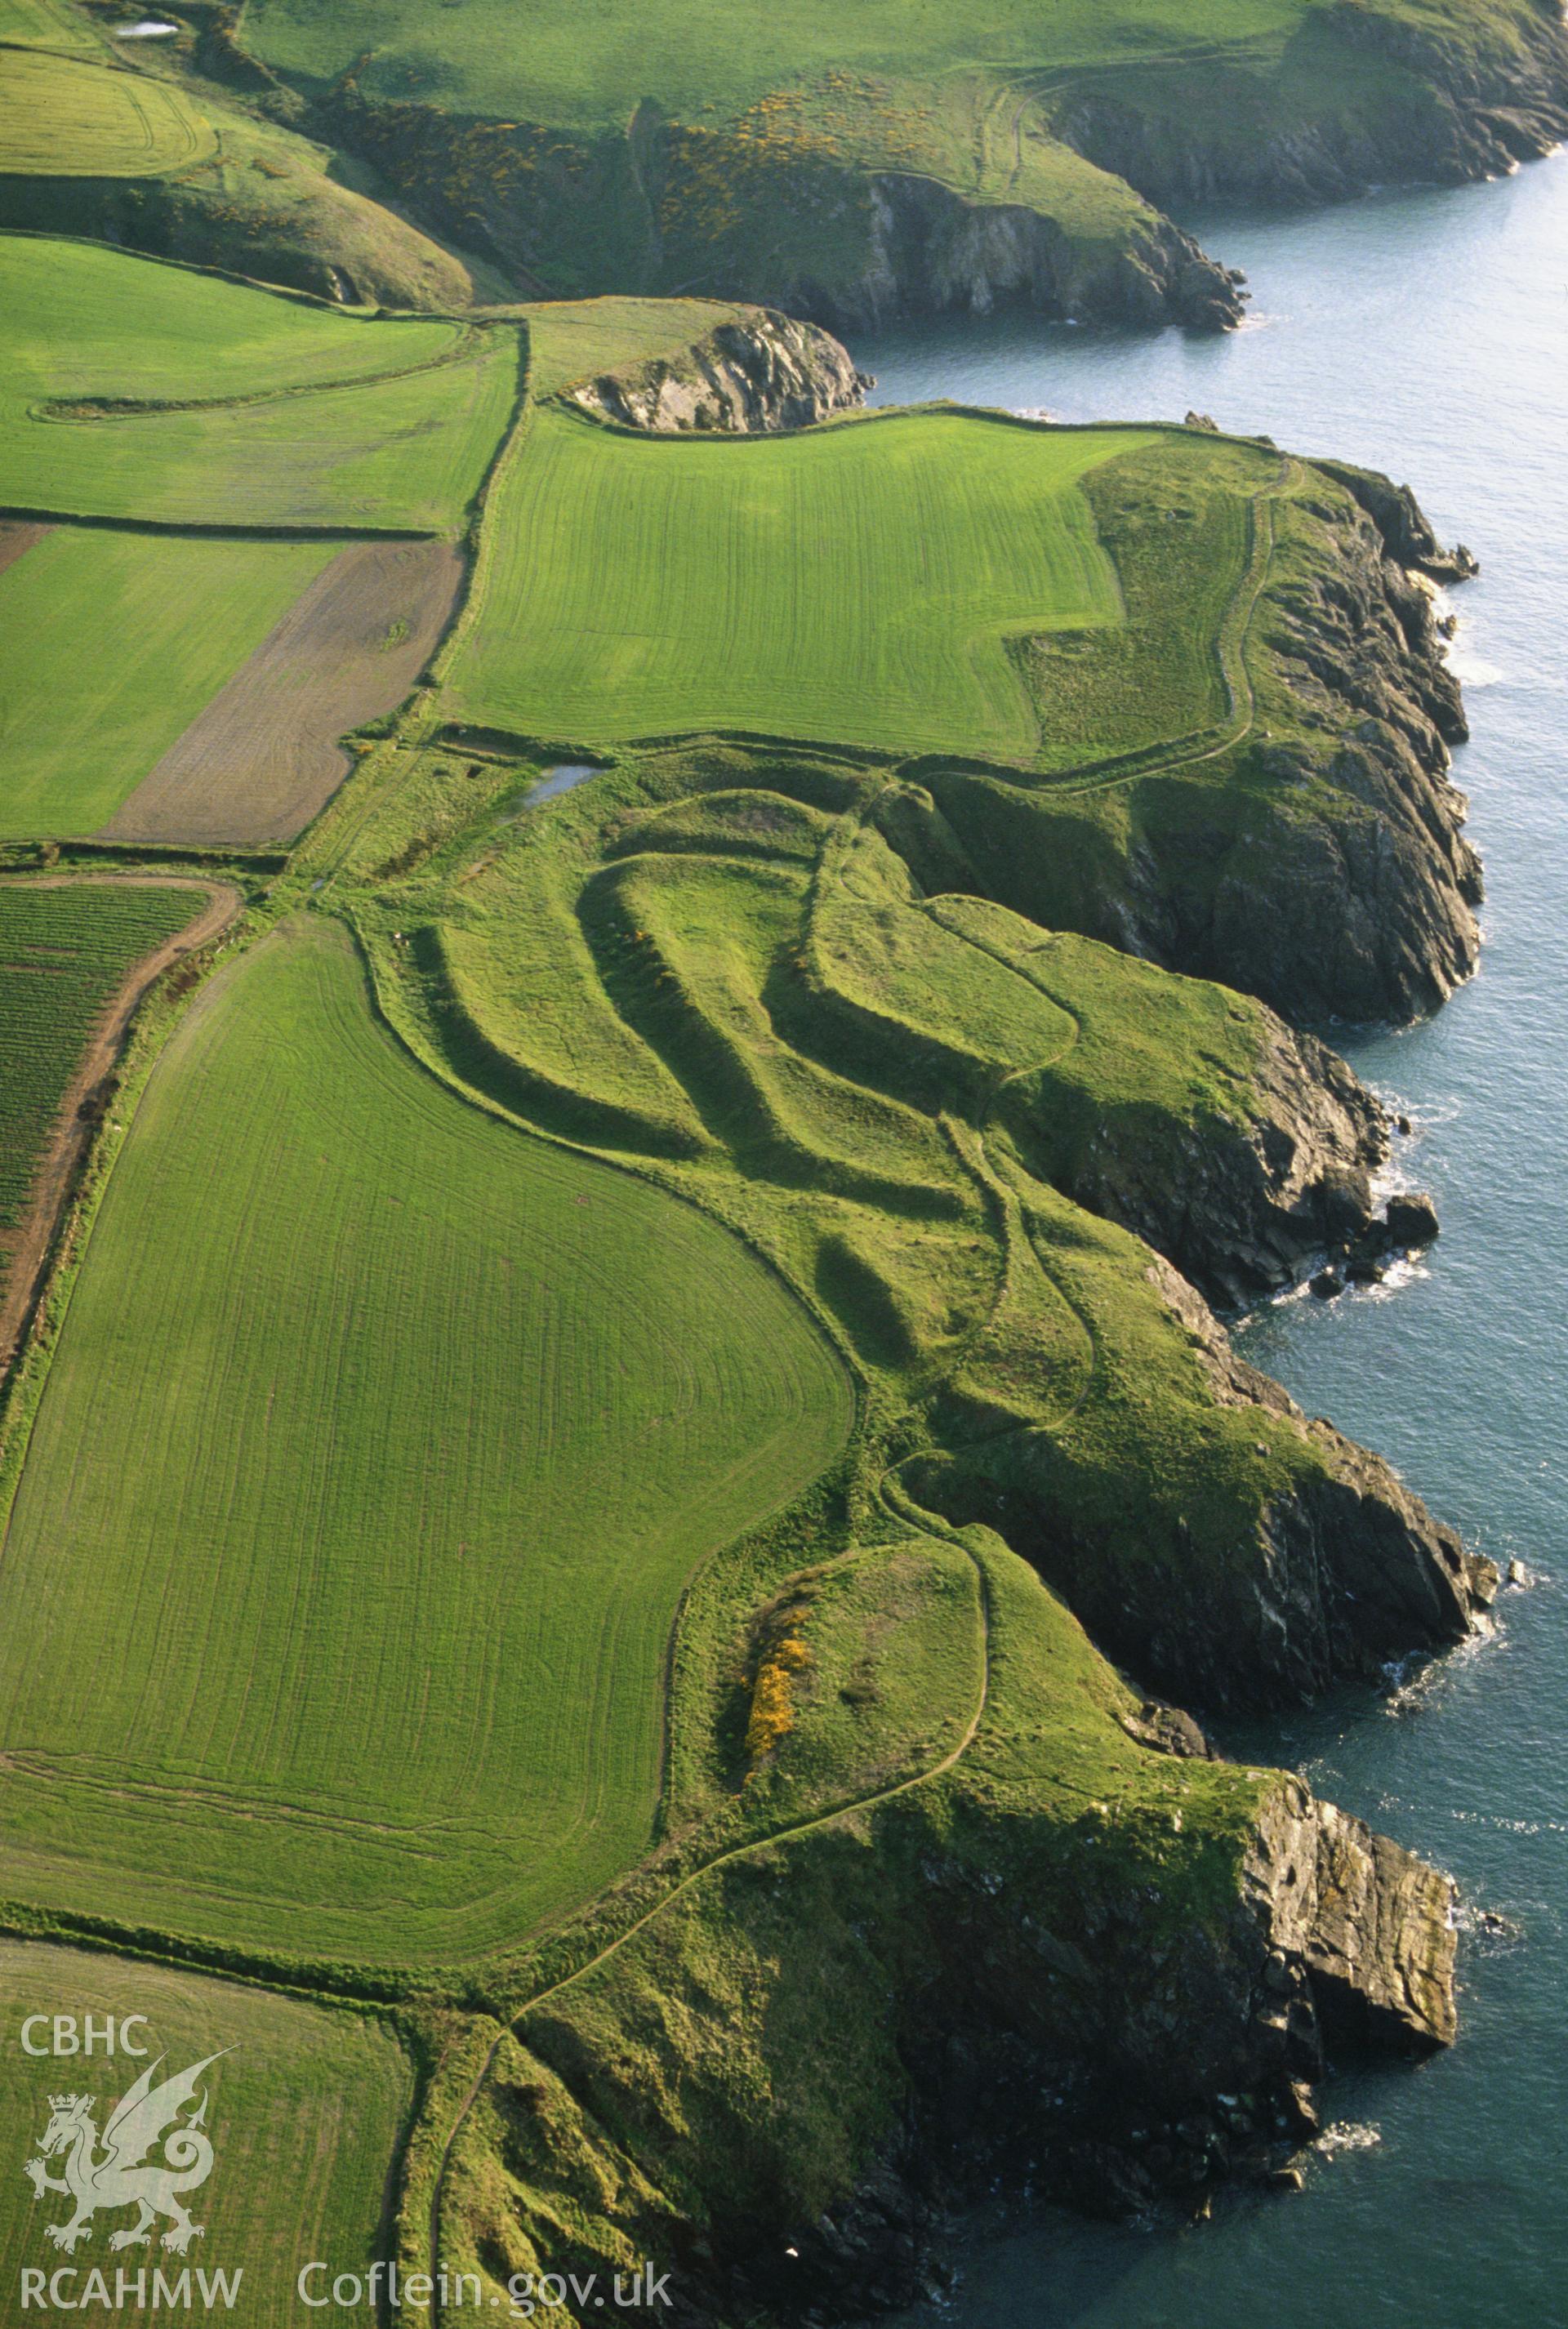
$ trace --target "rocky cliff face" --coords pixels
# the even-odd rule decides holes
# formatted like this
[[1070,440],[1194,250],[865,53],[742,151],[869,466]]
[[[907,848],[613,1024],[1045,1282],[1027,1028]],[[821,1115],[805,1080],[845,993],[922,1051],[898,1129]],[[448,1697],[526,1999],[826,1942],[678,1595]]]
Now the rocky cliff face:
[[[1207,931],[1194,951],[1225,966],[1221,975],[1266,998],[1293,1019],[1403,1020],[1437,1006],[1476,968],[1480,862],[1462,834],[1467,802],[1448,779],[1449,746],[1468,735],[1457,684],[1444,662],[1430,595],[1404,569],[1371,518],[1334,527],[1334,557],[1313,570],[1304,564],[1270,589],[1264,639],[1295,702],[1341,739],[1330,759],[1260,735],[1252,748],[1253,767],[1271,787],[1266,851],[1249,846],[1223,869],[1213,893]],[[1403,506],[1390,491],[1395,542],[1404,548]]]
[[982,314],[999,305],[1022,305],[1046,316],[1080,320],[1108,320],[1150,327],[1174,322],[1213,331],[1233,325],[1244,312],[1238,278],[1215,264],[1179,229],[1153,212],[1119,249],[1076,245],[1056,221],[1027,207],[971,202],[930,178],[883,173],[871,179],[871,234],[867,263],[858,278],[844,283],[811,285],[804,293],[810,309],[842,328],[875,325],[902,314],[958,310]]
[[655,434],[693,429],[744,433],[804,427],[863,403],[869,377],[857,370],[845,349],[825,330],[765,308],[749,308],[718,327],[677,359],[656,359],[620,372],[603,374],[562,391],[567,400],[591,412]]
[[[951,2211],[1004,2186],[1107,2215],[1205,2212],[1219,2184],[1237,2177],[1288,2189],[1300,2180],[1292,2162],[1318,2129],[1312,2091],[1327,2047],[1416,2056],[1452,2038],[1455,1934],[1450,1881],[1282,1774],[1266,1789],[1236,1843],[1227,1908],[1182,1922],[1163,1917],[1157,1880],[1135,1898],[1111,1867],[1115,1841],[1089,1806],[1065,1890],[1045,1825],[1014,1819],[960,1787],[942,1809],[917,1796],[869,1815],[860,1836],[828,1830],[797,1842],[788,1886],[769,1868],[722,1888],[728,1983],[689,1985],[662,2001],[650,1962],[639,1997],[602,1994],[585,2018],[567,2000],[527,2019],[498,2058],[490,2126],[506,2175],[475,2176],[464,2192],[481,2258],[496,2279],[541,2255],[581,2270],[610,2262],[618,2232],[672,2268],[669,2319],[686,2329],[751,2317],[842,2321],[930,2295]],[[853,2067],[879,2089],[867,2117],[883,2131],[851,2174],[793,2147],[836,2076]],[[874,1996],[874,2060],[801,2053],[824,1965],[834,1967],[852,2011]],[[859,2092],[830,2103],[825,2145],[872,2098]],[[665,2020],[676,2041],[649,2076],[643,2050]]]
[[1089,1143],[1077,1171],[1058,1179],[1065,1193],[1089,1210],[1141,1235],[1212,1301],[1227,1309],[1240,1309],[1294,1281],[1322,1257],[1373,1253],[1380,1245],[1373,1177],[1391,1153],[1386,1111],[1337,1055],[1309,1034],[1295,1034],[1270,1012],[1244,1114],[1191,1122],[1174,1143],[1166,1126],[1108,1116]]
[[1123,1613],[1122,1638],[1139,1642],[1137,1669],[1204,1705],[1278,1703],[1281,1696],[1313,1696],[1338,1680],[1379,1680],[1389,1663],[1461,1642],[1485,1617],[1497,1593],[1498,1573],[1412,1495],[1383,1458],[1346,1438],[1323,1419],[1308,1419],[1277,1382],[1238,1359],[1223,1329],[1189,1286],[1157,1262],[1154,1267],[1162,1294],[1202,1349],[1212,1389],[1221,1404],[1286,1419],[1324,1460],[1273,1496],[1261,1519],[1255,1566],[1211,1595],[1210,1583]]
[[1468,552],[1444,557],[1403,490],[1359,474],[1355,500],[1325,478],[1322,503],[1293,503],[1246,648],[1256,698],[1250,731],[1220,771],[1198,765],[1129,778],[1115,820],[1083,806],[1026,797],[952,768],[921,774],[994,896],[1047,927],[1073,929],[1176,969],[1215,979],[1261,998],[1293,1025],[1405,1021],[1437,1007],[1476,968],[1481,863],[1463,834],[1468,803],[1449,778],[1450,748],[1468,732],[1423,570],[1469,570]]
[[1546,153],[1568,133],[1568,37],[1555,0],[1524,0],[1506,26],[1415,21],[1408,11],[1382,10],[1373,0],[1337,0],[1299,32],[1273,92],[1217,61],[1209,69],[1223,102],[1194,116],[1151,77],[1087,78],[1052,108],[1053,132],[1088,160],[1127,181],[1152,202],[1176,209],[1219,200],[1316,202],[1347,198],[1390,181],[1459,183],[1496,175]]

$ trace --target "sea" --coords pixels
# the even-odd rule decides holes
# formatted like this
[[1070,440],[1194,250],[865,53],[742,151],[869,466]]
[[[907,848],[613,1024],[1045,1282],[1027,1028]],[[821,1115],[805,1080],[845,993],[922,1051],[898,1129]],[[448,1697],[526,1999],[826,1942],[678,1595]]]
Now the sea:
[[1253,299],[1246,326],[1221,338],[1054,325],[1015,314],[931,319],[852,339],[881,403],[949,398],[1080,420],[1211,414],[1222,428],[1376,467],[1413,486],[1442,539],[1468,542],[1482,572],[1448,594],[1473,738],[1455,757],[1488,881],[1480,974],[1435,1016],[1409,1030],[1327,1030],[1363,1077],[1414,1123],[1401,1170],[1437,1196],[1442,1235],[1419,1264],[1330,1304],[1300,1296],[1272,1306],[1242,1329],[1240,1345],[1305,1406],[1386,1455],[1413,1489],[1500,1565],[1521,1564],[1489,1637],[1379,1693],[1356,1693],[1221,1741],[1234,1751],[1299,1768],[1316,1789],[1453,1872],[1461,1891],[1460,2038],[1424,2066],[1341,2067],[1319,2095],[1332,2132],[1308,2161],[1300,2194],[1237,2194],[1198,2225],[1100,2225],[1009,2202],[974,2219],[957,2244],[953,2293],[908,2316],[913,2329],[1547,2329],[1568,2321],[1568,1285],[1557,1222],[1568,1204],[1568,155],[1476,187],[1379,191],[1346,206],[1289,213],[1216,212],[1184,219],[1214,257],[1245,269]]

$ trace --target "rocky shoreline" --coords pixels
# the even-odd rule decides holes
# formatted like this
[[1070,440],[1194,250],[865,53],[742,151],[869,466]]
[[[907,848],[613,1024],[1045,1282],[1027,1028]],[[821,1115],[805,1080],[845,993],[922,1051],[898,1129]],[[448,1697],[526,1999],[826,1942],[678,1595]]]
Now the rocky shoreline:
[[[1568,36],[1555,6],[1525,0],[1509,28],[1419,27],[1366,0],[1341,0],[1300,27],[1275,73],[1214,59],[1204,104],[1194,107],[1179,70],[1160,63],[1066,72],[1046,85],[1028,113],[1028,136],[1052,149],[1074,191],[1058,204],[963,191],[937,175],[810,148],[808,159],[763,158],[746,138],[679,123],[646,99],[624,132],[588,137],[530,120],[496,125],[425,103],[367,96],[355,70],[314,99],[320,130],[370,163],[434,231],[476,245],[532,297],[556,282],[564,254],[575,291],[686,292],[779,306],[835,329],[874,327],[902,316],[1015,305],[1054,318],[1214,331],[1233,327],[1244,315],[1243,279],[1181,230],[1172,214],[1223,200],[1304,204],[1347,199],[1378,184],[1477,181],[1545,154],[1568,133]],[[708,219],[701,182],[716,170],[730,182],[723,230]],[[581,236],[586,211],[600,219],[595,238]]]
[[[1247,1097],[1172,1136],[1170,1112],[1110,1107],[1062,1193],[1086,1208],[1082,1246],[1133,1275],[1134,1325],[1100,1353],[1101,1410],[1037,1424],[980,1365],[943,1377],[893,1466],[907,1508],[959,1534],[987,1577],[987,1693],[965,1749],[920,1788],[892,1788],[723,1857],[586,1986],[485,2000],[510,2032],[498,2051],[470,2179],[448,2203],[495,2277],[557,2252],[567,2219],[581,2269],[635,2252],[672,2265],[672,2317],[686,2329],[730,2329],[741,2318],[848,2322],[932,2293],[958,2214],[998,2188],[1100,2213],[1205,2215],[1227,2180],[1289,2192],[1319,2126],[1315,2090],[1335,2061],[1427,2053],[1454,2038],[1455,1890],[1447,1876],[1282,1773],[1215,1757],[1197,1721],[1277,1711],[1456,1645],[1485,1627],[1499,1579],[1392,1472],[1239,1358],[1205,1297],[1238,1307],[1331,1255],[1356,1272],[1436,1231],[1425,1200],[1374,1198],[1397,1129],[1342,1061],[1289,1020],[1361,1001],[1407,1016],[1473,963],[1476,870],[1445,768],[1464,717],[1422,575],[1458,575],[1408,494],[1365,472],[1324,472],[1260,617],[1259,727],[1203,797],[1206,818],[1234,796],[1260,821],[1209,894],[1232,894],[1230,921],[1184,927],[1165,899],[1136,937],[1174,966],[1274,990]],[[713,390],[712,354],[594,391],[593,405],[635,425],[679,426]],[[1131,943],[1130,900],[1161,896],[1157,860],[1135,832],[1119,920],[1091,933]],[[976,824],[922,764],[921,800],[952,812],[953,861],[928,852],[932,886],[973,846]],[[1153,1354],[1176,1388],[1169,1438],[1150,1426],[1140,1360]],[[749,426],[802,391],[780,357],[779,398],[741,404]],[[1096,1735],[1092,1779],[1072,1759]],[[1283,910],[1303,865],[1308,898]]]

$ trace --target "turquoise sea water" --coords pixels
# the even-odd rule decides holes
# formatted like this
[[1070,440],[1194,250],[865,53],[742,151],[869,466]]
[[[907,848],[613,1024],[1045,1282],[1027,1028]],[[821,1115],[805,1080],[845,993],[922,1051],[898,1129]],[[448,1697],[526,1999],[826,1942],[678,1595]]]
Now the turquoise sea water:
[[1452,593],[1473,740],[1456,759],[1488,871],[1482,973],[1436,1019],[1411,1032],[1337,1037],[1363,1075],[1417,1118],[1411,1174],[1437,1193],[1444,1230],[1429,1259],[1401,1286],[1277,1306],[1247,1330],[1243,1346],[1303,1402],[1387,1454],[1414,1487],[1498,1562],[1525,1561],[1535,1583],[1504,1596],[1497,1636],[1449,1660],[1393,1702],[1341,1702],[1247,1738],[1244,1751],[1301,1767],[1316,1787],[1455,1872],[1468,1912],[1496,1911],[1512,1929],[1465,1940],[1459,2043],[1428,2067],[1342,2074],[1321,2097],[1344,2136],[1310,2163],[1300,2197],[1241,2199],[1192,2231],[1105,2230],[1052,2216],[988,2227],[967,2242],[955,2300],[927,2317],[962,2329],[1483,2329],[1568,2323],[1568,1306],[1561,1216],[1568,1198],[1568,157],[1480,188],[1384,194],[1309,217],[1208,217],[1194,222],[1210,250],[1249,272],[1256,320],[1223,341],[1108,335],[1009,318],[945,322],[855,344],[856,360],[879,373],[878,401],[943,395],[1082,419],[1178,418],[1193,405],[1227,427],[1373,464],[1412,483],[1440,533],[1477,551],[1483,577]]

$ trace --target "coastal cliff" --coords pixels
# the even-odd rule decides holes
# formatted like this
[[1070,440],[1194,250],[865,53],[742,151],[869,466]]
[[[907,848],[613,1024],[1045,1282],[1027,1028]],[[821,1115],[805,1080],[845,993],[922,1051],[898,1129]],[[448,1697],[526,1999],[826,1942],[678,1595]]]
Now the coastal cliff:
[[[548,867],[628,1031],[700,1112],[685,1146],[634,1150],[694,1192],[733,1160],[736,1215],[810,1299],[863,1374],[874,1460],[694,1580],[671,1656],[677,1761],[650,1859],[531,1954],[477,1970],[449,2027],[400,2204],[407,2268],[425,2268],[431,2237],[497,2290],[515,2274],[670,2268],[672,2316],[698,2329],[759,2318],[845,2320],[936,2289],[950,2213],[999,2184],[1100,2211],[1204,2213],[1227,2177],[1291,2189],[1329,2057],[1424,2053],[1454,2035],[1455,1893],[1449,1879],[1285,1774],[1213,1754],[1199,1721],[1279,1711],[1460,1644],[1484,1628],[1498,1579],[1392,1472],[1240,1359],[1205,1297],[1235,1306],[1317,1265],[1432,1232],[1420,1202],[1373,1208],[1395,1131],[1343,1061],[1288,1020],[1366,992],[1399,1007],[1463,972],[1469,858],[1445,768],[1464,721],[1424,575],[1460,571],[1394,486],[1171,431],[1156,477],[1123,466],[1088,488],[1141,623],[1134,532],[1198,521],[1203,472],[1272,487],[1242,665],[1188,701],[1228,729],[1183,731],[1185,759],[1105,784],[1055,787],[1038,773],[711,735],[628,748],[465,895],[476,950],[514,928]],[[533,986],[503,1004],[454,942],[424,1000],[433,1054],[524,1119],[561,1130],[557,1102],[494,1066],[532,1042]],[[837,1631],[855,1578],[872,1598],[924,1561],[945,1576],[947,1659],[902,1757],[874,1742],[906,1682],[913,1602]],[[828,1099],[865,1123],[897,1121],[902,1179],[850,1173],[855,1140]],[[620,410],[642,426],[696,413],[656,367]],[[993,972],[1030,984],[987,1007]]]
[[1121,787],[1059,800],[958,767],[922,770],[922,780],[991,895],[1049,927],[1072,929],[1187,974],[1214,978],[1261,998],[1293,1025],[1407,1021],[1440,1004],[1476,968],[1482,868],[1463,831],[1468,804],[1450,778],[1450,749],[1469,732],[1426,575],[1473,570],[1467,553],[1441,554],[1406,495],[1362,471],[1344,483],[1323,468],[1320,485],[1281,511],[1246,651],[1253,707],[1244,734],[1223,754],[1129,777]]
[[[989,1579],[995,1694],[974,1749],[948,1777],[717,1867],[622,1948],[615,1966],[515,2014],[503,2003],[488,2086],[452,2151],[441,2226],[448,2255],[469,2254],[497,2287],[515,2271],[611,2269],[639,2255],[669,2266],[671,2318],[692,2329],[751,2317],[842,2321],[938,2292],[951,2212],[1002,2187],[1105,2214],[1205,2213],[1219,2185],[1237,2176],[1286,2189],[1299,2180],[1291,2161],[1318,2129],[1312,2092],[1330,2045],[1408,2057],[1453,2036],[1453,1891],[1449,1881],[1287,1777],[1214,1761],[1195,1726],[1113,1684],[1095,1703],[1107,1758],[1072,1778],[1039,1729],[1037,1653],[1076,1679],[1083,1644],[986,1532],[968,1532]],[[421,2219],[405,2193],[412,2255]]]
[[588,412],[655,434],[695,429],[729,434],[802,428],[863,403],[868,382],[842,345],[826,331],[768,308],[742,309],[677,356],[660,357],[598,375],[562,391],[564,399]]
[[526,71],[501,123],[416,94],[420,76],[359,57],[315,98],[325,131],[372,163],[436,231],[474,243],[532,296],[687,292],[778,305],[843,330],[905,315],[1016,304],[1050,316],[1210,330],[1233,326],[1244,311],[1239,277],[1181,231],[1171,214],[1214,200],[1320,201],[1346,198],[1374,184],[1479,179],[1544,153],[1568,131],[1568,40],[1556,8],[1530,0],[1490,0],[1483,11],[1443,0],[1422,16],[1367,0],[1302,9],[1282,36],[1205,55],[1197,72],[1182,52],[1093,63],[1053,58],[1048,29],[1032,71],[893,83],[845,71],[781,87],[726,120],[704,104],[684,119],[646,90],[619,130],[565,129],[532,108]]
[[839,328],[874,328],[904,315],[954,311],[983,314],[1003,306],[1023,306],[1045,316],[1153,328],[1175,323],[1205,332],[1231,328],[1245,313],[1240,278],[1211,259],[1190,236],[1152,209],[1130,221],[1118,238],[1087,242],[1049,214],[1021,203],[988,202],[961,195],[933,178],[883,173],[869,180],[869,231],[863,265],[847,279],[834,281],[805,271],[790,288],[794,301]]
[[1154,203],[1177,208],[1223,200],[1308,203],[1346,199],[1388,182],[1462,183],[1500,174],[1550,150],[1568,133],[1568,32],[1554,0],[1525,0],[1487,19],[1450,5],[1424,16],[1374,0],[1338,0],[1303,21],[1270,83],[1223,58],[1210,61],[1202,103],[1186,102],[1158,69],[1085,75],[1052,107],[1053,128],[1087,159],[1125,179]]

